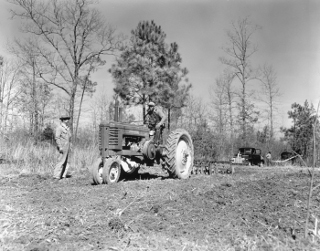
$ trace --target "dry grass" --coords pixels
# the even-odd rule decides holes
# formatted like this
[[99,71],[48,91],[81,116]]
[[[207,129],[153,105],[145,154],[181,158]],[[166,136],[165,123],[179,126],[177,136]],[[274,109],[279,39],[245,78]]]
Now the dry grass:
[[[12,144],[8,147],[2,147],[1,152],[1,156],[3,161],[6,165],[7,173],[21,174],[22,173],[51,174],[52,174],[54,167],[58,160],[59,155],[55,146],[49,143],[43,142],[35,144],[31,140],[24,143],[20,143]],[[86,148],[79,146],[75,146],[77,147],[72,147],[70,158],[72,171],[76,173],[83,170],[87,169],[99,156],[99,150],[97,146],[90,146]]]

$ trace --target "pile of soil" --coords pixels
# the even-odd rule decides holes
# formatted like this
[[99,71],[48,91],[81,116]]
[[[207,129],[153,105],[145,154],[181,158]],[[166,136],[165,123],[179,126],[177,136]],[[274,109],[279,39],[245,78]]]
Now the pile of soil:
[[[92,185],[89,172],[81,173],[69,179],[58,181],[52,179],[50,175],[27,174],[0,176],[0,249],[5,250],[211,250],[317,250],[318,241],[311,238],[304,239],[304,233],[310,177],[307,169],[276,167],[270,168],[248,167],[236,167],[234,174],[196,175],[186,180],[171,179],[160,169],[154,168],[141,171],[136,180],[125,180],[113,185]],[[316,188],[313,194],[311,206],[311,214],[316,217],[320,217],[320,188]],[[319,171],[315,173],[316,186],[320,179]],[[314,218],[310,217],[310,229],[314,227]]]

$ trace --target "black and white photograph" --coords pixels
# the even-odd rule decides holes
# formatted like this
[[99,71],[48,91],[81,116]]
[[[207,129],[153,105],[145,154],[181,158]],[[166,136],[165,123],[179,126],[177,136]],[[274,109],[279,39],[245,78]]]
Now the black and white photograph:
[[320,1],[316,0],[0,0],[0,250],[7,251],[297,251],[320,251]]

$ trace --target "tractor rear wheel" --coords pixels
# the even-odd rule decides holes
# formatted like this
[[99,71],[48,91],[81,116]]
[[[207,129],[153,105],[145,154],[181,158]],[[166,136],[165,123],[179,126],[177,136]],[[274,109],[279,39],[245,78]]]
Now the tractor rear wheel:
[[194,156],[194,150],[193,143],[191,137],[187,131],[183,129],[177,129],[169,134],[165,147],[163,154],[167,164],[168,170],[173,177],[181,179],[186,179],[190,177],[193,166]]
[[103,162],[101,158],[99,158],[92,164],[91,169],[91,174],[94,186],[95,185],[99,185],[103,183],[102,175],[103,167]]
[[113,184],[118,182],[120,178],[122,169],[120,162],[120,160],[112,158],[109,158],[105,160],[105,163],[103,169],[102,176],[104,183],[109,184]]

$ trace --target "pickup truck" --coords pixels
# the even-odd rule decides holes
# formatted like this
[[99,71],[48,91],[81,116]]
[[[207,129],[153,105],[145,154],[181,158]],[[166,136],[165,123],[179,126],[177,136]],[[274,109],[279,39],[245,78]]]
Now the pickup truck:
[[261,167],[263,167],[264,163],[264,159],[261,154],[261,150],[259,149],[254,148],[250,147],[242,147],[241,149],[240,147],[238,153],[234,155],[234,156],[231,160],[232,163],[235,164],[253,165],[257,165]]

